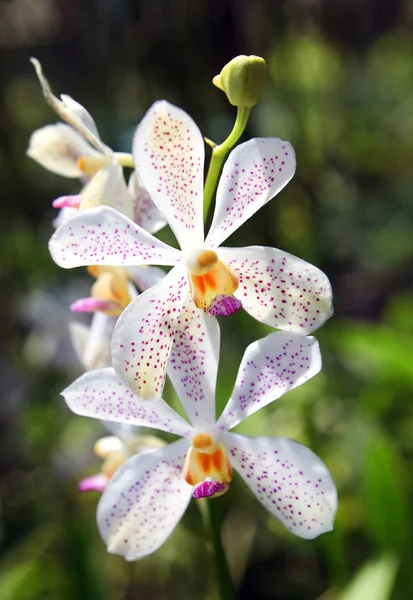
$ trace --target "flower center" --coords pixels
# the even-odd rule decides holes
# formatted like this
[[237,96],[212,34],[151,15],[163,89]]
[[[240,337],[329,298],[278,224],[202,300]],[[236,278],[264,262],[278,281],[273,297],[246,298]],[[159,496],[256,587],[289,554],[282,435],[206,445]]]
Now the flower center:
[[227,265],[219,260],[218,256],[215,251],[208,249],[200,249],[191,252],[186,258],[185,263],[188,269],[188,275],[191,293],[195,305],[207,313],[216,297],[232,296],[238,287],[239,283],[238,275]]
[[183,474],[184,478],[190,485],[194,487],[193,496],[196,499],[204,497],[212,497],[220,495],[226,492],[232,479],[232,467],[224,446],[219,440],[215,440],[209,433],[199,433],[193,437],[192,445],[188,452],[185,462]]

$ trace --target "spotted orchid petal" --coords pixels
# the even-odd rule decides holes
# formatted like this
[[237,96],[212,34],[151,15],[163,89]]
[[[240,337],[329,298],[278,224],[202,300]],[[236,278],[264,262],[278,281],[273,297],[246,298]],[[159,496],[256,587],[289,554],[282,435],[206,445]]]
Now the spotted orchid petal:
[[230,399],[218,421],[218,426],[224,430],[230,429],[255,412],[306,381],[318,373],[321,368],[321,356],[318,343],[315,338],[289,332],[281,332],[272,333],[248,346],[241,362],[234,388]]
[[165,271],[160,268],[148,266],[138,266],[134,267],[127,267],[127,271],[129,275],[137,287],[141,292],[145,291],[165,278],[166,274]]
[[153,428],[183,436],[191,436],[192,427],[162,400],[155,402],[141,402],[125,385],[117,376],[112,368],[107,368],[88,372],[80,377],[64,390],[62,394],[69,408],[76,414],[104,420]]
[[182,249],[185,250],[194,246],[201,246],[203,242],[203,191],[204,145],[202,135],[192,118],[182,110],[164,101],[154,103],[136,130],[133,145],[133,156],[144,185],[157,207],[165,216],[168,223],[174,232]]
[[257,320],[275,328],[303,333],[312,333],[324,324],[333,314],[331,285],[326,275],[316,267],[292,255],[277,249],[259,246],[239,248],[219,248],[219,255],[239,276],[239,286],[234,295],[242,302],[243,308]]
[[123,266],[143,264],[175,265],[180,259],[180,252],[165,244],[134,224],[131,220],[113,208],[105,206],[82,211],[64,223],[56,230],[49,243],[49,249],[53,259],[58,265],[64,268],[71,268],[79,266],[98,265]]
[[216,199],[216,206],[212,223],[206,241],[207,247],[216,248],[257,211],[283,189],[293,176],[296,168],[295,152],[290,143],[277,138],[255,138],[238,146],[231,152],[225,165],[218,185]]
[[78,161],[82,156],[99,155],[99,153],[94,149],[70,126],[62,123],[46,126],[37,130],[31,135],[27,151],[27,155],[48,170],[59,175],[71,178],[83,177],[84,173],[78,166]]
[[252,438],[227,432],[224,439],[230,454],[232,464],[257,498],[269,512],[280,520],[289,531],[302,538],[312,539],[333,529],[333,522],[337,507],[337,492],[330,474],[323,462],[309,449],[295,441],[280,437],[262,437]]
[[128,189],[131,199],[134,213],[133,220],[141,227],[150,233],[155,233],[165,226],[167,224],[167,220],[154,203],[136,171],[133,171],[130,176],[128,184]]
[[142,558],[156,551],[166,540],[178,524],[189,503],[192,493],[192,487],[186,483],[182,476],[182,471],[190,441],[181,439],[161,449],[134,456],[121,466],[111,479],[100,500],[97,512],[97,520],[100,532],[109,552],[122,555],[129,560]]
[[191,422],[194,426],[199,427],[215,424],[215,391],[219,359],[220,333],[218,322],[215,318],[207,316],[204,312],[196,308],[189,294],[184,303],[177,327],[169,361],[168,374],[181,401]]
[[142,400],[155,400],[161,397],[165,381],[167,366],[180,316],[183,303],[188,293],[188,286],[185,270],[179,266],[171,270],[163,280],[139,296],[127,306],[119,318],[112,337],[112,359],[113,365],[118,375]]
[[122,169],[118,163],[111,162],[99,169],[82,191],[81,196],[80,208],[81,210],[99,207],[104,205],[109,206],[117,210],[127,217],[133,219],[134,214],[131,197],[128,192],[124,178]]
[[86,108],[76,101],[70,96],[65,94],[61,94],[61,99],[67,109],[71,112],[73,116],[81,122],[96,138],[100,139],[100,138],[95,122],[93,118]]

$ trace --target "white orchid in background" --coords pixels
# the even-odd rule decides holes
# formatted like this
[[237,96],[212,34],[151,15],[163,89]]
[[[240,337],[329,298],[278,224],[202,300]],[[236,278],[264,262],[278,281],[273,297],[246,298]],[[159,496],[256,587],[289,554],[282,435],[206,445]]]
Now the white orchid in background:
[[92,288],[90,296],[78,299],[71,306],[71,310],[75,312],[90,312],[95,313],[89,326],[82,323],[74,322],[69,323],[69,331],[72,342],[79,359],[85,370],[94,369],[111,365],[110,350],[110,343],[117,318],[128,304],[138,295],[138,291],[145,291],[165,277],[165,272],[157,267],[143,267],[130,268],[106,267],[89,267],[89,272],[96,277],[96,281]]
[[94,452],[97,457],[103,460],[100,472],[82,479],[79,483],[79,491],[84,492],[95,491],[102,492],[106,487],[110,479],[120,466],[131,457],[142,452],[162,448],[166,443],[159,437],[151,435],[145,435],[141,433],[140,429],[132,426],[116,424],[110,424],[116,435],[105,436],[98,439],[94,446]]
[[[204,143],[201,133],[192,119],[183,111],[165,102],[158,102],[153,105],[136,130],[133,147],[135,164],[154,202],[166,217],[177,238],[182,250],[176,250],[150,235],[116,210],[106,207],[84,211],[57,229],[50,242],[50,250],[55,263],[66,268],[95,264],[104,265],[124,265],[153,264],[174,266],[165,279],[130,304],[118,321],[112,344],[112,360],[118,374],[142,398],[153,399],[161,396],[166,368],[174,341],[185,326],[186,314],[195,306],[212,315],[230,314],[242,306],[256,319],[276,328],[303,333],[313,332],[332,315],[331,289],[328,279],[319,269],[285,252],[268,247],[225,248],[219,246],[223,241],[286,185],[295,172],[295,154],[290,144],[277,138],[258,138],[240,145],[229,155],[217,191],[215,213],[209,233],[204,242],[203,225],[203,189]],[[135,349],[134,358],[127,358],[131,347]]]
[[198,341],[201,351],[210,359],[201,364],[198,355],[189,356],[184,353],[189,332],[182,332],[179,349],[172,364],[171,376],[176,390],[191,420],[191,425],[183,419],[162,400],[157,402],[141,401],[117,377],[112,368],[86,373],[62,392],[68,405],[75,413],[110,421],[149,427],[176,434],[182,438],[158,450],[134,456],[119,468],[108,484],[98,506],[98,525],[109,552],[121,554],[131,560],[144,557],[159,548],[169,536],[181,518],[191,498],[213,497],[224,493],[229,487],[233,468],[239,473],[258,500],[292,532],[303,538],[313,538],[331,529],[337,505],[336,489],[327,468],[315,454],[295,441],[280,437],[248,437],[228,431],[253,413],[315,375],[321,369],[321,359],[317,340],[292,332],[275,332],[249,346],[244,354],[231,397],[218,420],[215,419],[215,389],[218,361],[219,330],[213,320],[209,337],[203,336]]
[[57,227],[80,210],[105,205],[112,206],[133,220],[141,227],[152,233],[156,232],[165,225],[166,221],[154,204],[136,172],[132,171],[127,187],[121,165],[133,166],[130,155],[113,151],[102,142],[93,118],[85,108],[68,95],[62,95],[60,100],[54,96],[37,60],[32,59],[46,99],[54,111],[69,124],[59,123],[43,127],[35,131],[30,138],[27,155],[49,170],[60,175],[71,178],[79,178],[86,184],[79,194],[62,196],[53,201],[53,207],[62,209],[56,221]]

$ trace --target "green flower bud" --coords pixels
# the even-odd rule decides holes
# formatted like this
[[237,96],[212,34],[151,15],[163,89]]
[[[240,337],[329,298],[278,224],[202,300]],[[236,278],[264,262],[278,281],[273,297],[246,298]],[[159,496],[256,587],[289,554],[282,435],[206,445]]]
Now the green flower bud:
[[264,59],[260,57],[252,55],[251,56],[241,55],[232,60],[221,70],[220,74],[213,78],[213,84],[225,92],[230,103],[235,106],[240,107],[240,106],[251,107],[257,103],[261,92],[265,82],[266,70],[266,64]]

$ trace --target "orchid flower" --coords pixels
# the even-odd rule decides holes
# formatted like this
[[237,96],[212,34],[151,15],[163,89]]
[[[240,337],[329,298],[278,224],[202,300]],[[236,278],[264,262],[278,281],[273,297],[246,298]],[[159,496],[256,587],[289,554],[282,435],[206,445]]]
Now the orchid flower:
[[133,166],[132,157],[128,154],[115,152],[102,142],[95,121],[87,109],[68,95],[62,94],[60,101],[52,92],[48,82],[44,76],[40,64],[36,59],[32,59],[46,99],[51,107],[66,123],[59,123],[39,128],[31,136],[26,154],[51,172],[70,178],[81,178],[86,184],[79,194],[62,196],[53,201],[53,206],[62,210],[56,225],[60,225],[79,210],[104,205],[112,206],[133,220],[141,227],[152,233],[164,227],[166,221],[154,204],[136,172],[133,171],[126,186],[122,166]]
[[119,431],[117,435],[105,436],[98,439],[94,446],[94,454],[103,460],[101,469],[99,473],[89,476],[81,480],[78,487],[81,492],[97,491],[102,492],[117,469],[132,456],[145,451],[162,448],[166,443],[160,438],[152,435],[142,435],[137,428],[126,427],[126,431]]
[[138,291],[144,291],[157,283],[166,276],[161,269],[154,267],[119,268],[115,267],[89,267],[89,272],[98,279],[92,287],[91,296],[76,300],[71,306],[71,310],[75,312],[90,312],[94,313],[90,326],[75,322],[69,323],[69,331],[71,340],[79,359],[85,370],[90,370],[111,365],[110,352],[110,343],[117,317],[133,298],[137,297]]
[[[65,268],[95,264],[112,266],[146,264],[170,265],[174,267],[162,281],[130,304],[119,319],[114,334],[112,346],[113,365],[119,376],[143,398],[152,399],[160,397],[164,383],[166,367],[175,340],[185,326],[185,319],[194,306],[212,315],[230,314],[242,306],[256,319],[275,328],[304,333],[313,332],[332,315],[331,287],[325,274],[315,267],[281,250],[259,246],[240,248],[219,247],[222,242],[286,185],[295,172],[295,154],[290,144],[277,138],[258,138],[242,144],[232,151],[225,165],[217,190],[215,213],[209,233],[203,242],[203,194],[204,142],[200,131],[194,122],[184,111],[163,101],[154,104],[137,129],[133,143],[134,159],[145,186],[155,203],[166,217],[182,249],[174,249],[146,232],[113,208],[103,207],[84,211],[57,229],[50,241],[50,251],[56,263]],[[130,360],[125,356],[132,346],[135,350],[134,359]]]
[[180,439],[158,450],[134,456],[120,467],[109,482],[99,503],[97,516],[100,532],[110,552],[124,555],[129,560],[141,558],[157,550],[165,541],[179,522],[191,498],[214,497],[228,490],[234,469],[239,473],[258,500],[294,534],[309,539],[331,530],[337,504],[336,489],[327,468],[317,456],[299,443],[283,437],[248,437],[228,431],[250,415],[317,374],[321,367],[319,347],[315,338],[289,332],[274,332],[248,347],[241,362],[232,395],[218,420],[215,416],[215,393],[218,359],[209,360],[220,341],[213,337],[199,339],[200,351],[195,357],[185,354],[186,341],[190,333],[182,332],[180,347],[172,363],[171,378],[192,424],[187,422],[162,400],[157,402],[141,401],[116,375],[112,368],[86,373],[62,392],[70,409],[78,414],[114,422],[150,427],[178,435]]

